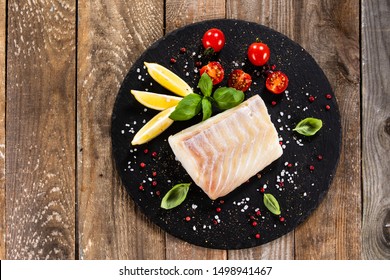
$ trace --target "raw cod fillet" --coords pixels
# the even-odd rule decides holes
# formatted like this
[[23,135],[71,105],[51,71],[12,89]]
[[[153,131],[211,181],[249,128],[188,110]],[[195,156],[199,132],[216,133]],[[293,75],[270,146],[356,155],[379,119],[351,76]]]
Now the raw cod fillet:
[[279,142],[278,134],[271,120],[264,102],[259,96],[255,95],[234,108],[225,111],[219,114],[169,137],[168,141],[176,157],[196,184],[213,200],[226,195],[238,187],[281,156],[283,152]]

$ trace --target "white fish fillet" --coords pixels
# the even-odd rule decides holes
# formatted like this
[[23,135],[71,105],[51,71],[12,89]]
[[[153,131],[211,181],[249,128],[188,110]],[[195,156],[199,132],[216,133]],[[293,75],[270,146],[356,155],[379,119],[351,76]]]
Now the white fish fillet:
[[196,184],[213,200],[226,195],[255,175],[281,156],[283,152],[279,142],[278,134],[271,120],[264,102],[259,96],[255,95],[234,108],[225,111],[205,121],[188,128],[168,138],[169,143],[176,157]]

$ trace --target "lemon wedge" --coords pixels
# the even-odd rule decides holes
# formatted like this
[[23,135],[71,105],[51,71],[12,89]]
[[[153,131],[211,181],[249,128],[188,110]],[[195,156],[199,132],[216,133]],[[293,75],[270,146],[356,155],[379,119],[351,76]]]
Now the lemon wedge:
[[161,111],[177,105],[182,99],[183,98],[179,97],[168,95],[154,93],[145,91],[131,90],[131,92],[134,96],[138,102],[139,102],[146,107],[156,110],[157,110]]
[[150,63],[144,62],[144,64],[147,68],[149,74],[154,80],[167,89],[176,94],[180,96],[185,96],[193,92],[192,88],[183,80],[173,72],[159,64],[155,63]]
[[140,129],[136,134],[133,139],[131,143],[133,145],[140,145],[145,143],[153,139],[159,135],[169,127],[174,121],[169,118],[170,114],[174,111],[176,106],[169,108],[164,110],[160,112],[155,116]]

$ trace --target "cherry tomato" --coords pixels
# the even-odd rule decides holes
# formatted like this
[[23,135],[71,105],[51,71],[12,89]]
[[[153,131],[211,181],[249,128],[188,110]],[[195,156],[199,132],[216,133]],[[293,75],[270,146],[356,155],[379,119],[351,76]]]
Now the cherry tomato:
[[249,47],[247,53],[248,58],[253,65],[258,66],[262,66],[266,64],[269,59],[270,55],[270,51],[269,47],[265,44],[260,42],[253,42]]
[[228,86],[244,92],[249,88],[252,82],[252,79],[250,75],[242,70],[238,69],[234,70],[233,70],[229,77],[228,82]]
[[275,94],[279,94],[285,91],[288,86],[288,79],[287,75],[280,71],[276,71],[271,73],[267,76],[266,83],[266,88],[270,91]]
[[222,66],[219,62],[211,62],[201,68],[200,71],[200,75],[204,74],[202,73],[207,73],[210,77],[212,79],[213,85],[215,85],[219,83],[223,80],[224,76],[224,70]]
[[216,28],[211,28],[204,34],[202,39],[202,43],[205,49],[207,49],[211,48],[214,52],[218,52],[221,51],[225,44],[225,37],[224,33],[220,30]]

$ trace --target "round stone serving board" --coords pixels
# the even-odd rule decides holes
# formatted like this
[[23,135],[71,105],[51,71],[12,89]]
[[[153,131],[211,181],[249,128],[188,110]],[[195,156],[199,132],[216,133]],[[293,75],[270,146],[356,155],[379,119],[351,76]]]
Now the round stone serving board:
[[[221,19],[195,23],[173,31],[157,41],[140,56],[130,69],[120,88],[112,114],[112,146],[118,172],[128,193],[146,216],[153,222],[172,235],[193,244],[209,248],[228,249],[240,249],[258,246],[276,239],[293,230],[308,217],[319,204],[328,190],[335,172],[340,153],[341,135],[340,117],[337,104],[330,85],[323,72],[311,56],[300,46],[285,36],[267,27],[254,23],[236,20]],[[279,134],[284,153],[280,158],[227,196],[213,201],[208,198],[200,188],[193,183],[184,202],[174,209],[166,210],[160,208],[161,199],[171,187],[179,183],[192,182],[189,176],[175,157],[167,141],[168,137],[201,120],[200,116],[186,122],[176,122],[159,136],[146,144],[132,147],[131,141],[137,131],[158,112],[140,105],[130,93],[130,89],[143,90],[166,94],[172,94],[152,79],[143,65],[144,62],[156,62],[168,68],[177,74],[198,92],[199,70],[195,63],[200,62],[204,65],[209,61],[219,61],[225,69],[225,79],[219,86],[226,86],[229,73],[234,69],[241,69],[252,75],[253,81],[250,89],[245,93],[247,97],[258,94],[264,99],[273,122]],[[276,69],[285,72],[289,78],[288,91],[280,95],[271,94],[265,88],[266,67],[255,67],[251,65],[246,56],[247,47],[258,38],[268,45],[271,51],[269,66],[275,65]],[[211,27],[221,28],[226,38],[226,44],[220,53],[210,57],[204,56],[201,41],[203,34]],[[307,137],[298,134],[292,130],[298,122],[307,117],[315,117],[323,120],[323,127],[315,136]],[[281,216],[275,216],[264,207],[262,187],[266,193],[272,193],[280,204]],[[310,96],[315,98],[314,102],[309,101]],[[186,47],[185,54],[179,50]],[[171,58],[175,58],[176,62],[171,64]],[[327,93],[331,95],[331,99],[326,98]],[[320,154],[322,160],[317,159]]]

